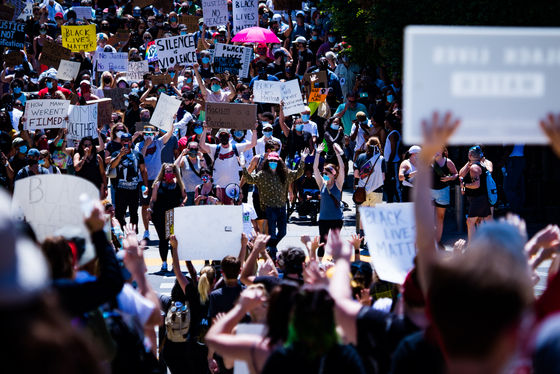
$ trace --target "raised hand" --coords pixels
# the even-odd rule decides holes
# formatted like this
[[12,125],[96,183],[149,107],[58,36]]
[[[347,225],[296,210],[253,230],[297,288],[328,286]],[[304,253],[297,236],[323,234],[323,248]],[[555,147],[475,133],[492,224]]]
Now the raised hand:
[[549,114],[545,120],[540,120],[540,125],[542,129],[549,139],[552,148],[556,155],[560,158],[560,116],[554,116],[553,114]]
[[265,296],[262,289],[254,288],[249,289],[245,289],[240,295],[238,303],[244,311],[249,311],[253,310],[267,301]]
[[460,120],[452,118],[452,114],[449,112],[442,117],[435,111],[430,122],[425,120],[422,123],[423,135],[422,152],[420,153],[421,159],[426,162],[431,162],[433,155],[442,149],[446,145],[447,141],[457,129],[460,123]]

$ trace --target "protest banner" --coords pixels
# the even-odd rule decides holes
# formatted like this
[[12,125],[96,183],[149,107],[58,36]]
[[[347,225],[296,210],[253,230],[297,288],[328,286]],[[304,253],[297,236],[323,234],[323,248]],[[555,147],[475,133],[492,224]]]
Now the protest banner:
[[414,217],[414,203],[401,203],[397,204],[379,204],[374,207],[359,207],[360,216],[373,266],[380,279],[397,284],[403,284],[407,274],[413,267],[413,261],[416,254],[416,225]]
[[243,231],[242,212],[241,206],[214,205],[195,206],[174,208],[174,230],[178,243],[178,254],[180,260],[222,260],[226,255],[239,255],[239,245]]
[[169,239],[170,236],[174,234],[174,209],[171,209],[165,212],[165,239]]
[[46,237],[54,235],[57,230],[70,226],[83,227],[86,233],[83,216],[80,206],[80,195],[85,194],[94,201],[99,200],[99,191],[94,184],[83,178],[71,175],[57,174],[48,174],[44,175],[37,175],[22,179],[15,182],[12,211],[22,211],[26,221],[30,224],[39,241],[43,241]]
[[80,62],[61,60],[57,72],[56,79],[64,81],[71,80],[75,79],[79,72],[81,64]]
[[10,21],[14,18],[15,12],[15,8],[12,6],[1,4],[0,5],[0,20],[3,20]]
[[0,21],[0,46],[11,47],[15,47],[22,50],[24,49],[25,37],[25,32],[26,24],[18,22]]
[[227,0],[202,0],[202,6],[204,22],[207,27],[218,26],[223,25],[225,26],[228,21],[228,11]]
[[9,67],[13,67],[19,65],[23,63],[23,56],[21,51],[12,51],[4,55],[5,61],[7,66]]
[[150,119],[150,124],[151,124],[167,132],[172,131],[173,117],[177,112],[181,104],[181,101],[174,98],[163,93],[160,95],[156,105],[156,107]]
[[273,0],[274,10],[288,10],[290,11],[296,9],[301,9],[302,5],[302,4],[301,0]]
[[87,6],[73,6],[72,8],[76,13],[76,19],[79,20],[88,19],[88,20],[92,19],[92,8]]
[[44,99],[42,100],[28,100],[25,105],[26,121],[24,124],[24,130],[40,130],[58,128],[67,128],[66,118],[70,104],[70,100],[58,100]]
[[142,81],[144,74],[149,73],[149,63],[145,59],[141,61],[129,61],[127,71],[127,82],[129,83]]
[[104,89],[103,92],[105,98],[111,98],[112,102],[112,106],[117,110],[126,110],[127,108],[125,104],[127,100],[124,96],[124,94],[128,94],[131,92],[131,88],[115,88],[113,89]]
[[164,36],[167,32],[167,31],[161,28],[160,28],[157,33],[156,38],[156,39],[160,39],[165,37]]
[[69,49],[73,52],[78,52],[82,51],[89,52],[95,51],[97,46],[96,27],[95,23],[90,25],[76,26],[62,26],[62,38],[63,46]]
[[260,103],[280,103],[282,99],[282,92],[281,88],[282,82],[272,81],[256,80],[253,84],[253,93],[254,97],[253,101]]
[[246,28],[258,26],[258,0],[233,0],[232,6],[233,10],[233,33],[235,34],[242,30]]
[[103,52],[98,52],[97,63],[97,71],[100,72],[108,71],[123,72],[127,72],[128,62],[128,53],[124,52],[120,53],[120,52],[111,53]]
[[25,7],[19,16],[17,16],[16,20],[21,20],[26,21],[28,17],[33,15],[33,10],[32,10],[34,3],[34,1],[32,0],[27,0],[25,3]]
[[238,75],[244,78],[248,77],[251,59],[250,61],[252,49],[247,47],[217,43],[214,50],[213,61],[214,74],[224,74],[227,70],[232,75]]
[[77,140],[78,141],[87,136],[92,136],[93,138],[97,138],[98,108],[97,103],[90,105],[69,105],[68,116],[69,118],[67,127],[68,131],[67,135],[67,139]]
[[151,77],[152,85],[155,87],[160,84],[167,84],[171,83],[172,79],[170,75],[168,74],[160,74],[158,75],[151,75]]
[[41,64],[58,69],[61,60],[69,60],[71,56],[71,50],[55,43],[54,42],[44,41],[42,52],[39,61]]
[[85,102],[89,105],[97,103],[98,109],[98,121],[97,123],[98,127],[110,124],[112,124],[112,101],[109,97],[97,100],[92,100]]
[[286,116],[303,112],[305,109],[305,105],[303,101],[299,85],[298,80],[292,80],[290,81],[281,83],[282,100],[284,101],[284,105],[283,110]]
[[328,89],[326,88],[312,88],[308,102],[324,102],[326,99],[328,93]]
[[242,130],[249,129],[254,130],[257,119],[257,104],[229,103],[207,102],[205,107],[206,113],[206,122],[209,128],[230,128]]
[[194,41],[194,34],[189,34],[185,35],[182,35],[160,39],[156,39],[155,43],[157,47],[157,58],[160,63],[160,68],[166,68],[175,66],[177,64],[184,66],[185,65],[190,66],[197,62],[196,53],[196,45]]
[[188,34],[189,33],[195,33],[199,31],[198,19],[201,18],[194,15],[183,15],[179,17],[179,23],[182,24],[186,25]]
[[403,94],[406,105],[403,127],[403,142],[407,144],[418,144],[422,142],[422,120],[431,118],[434,112],[451,112],[455,118],[461,118],[461,124],[447,144],[463,145],[481,142],[485,144],[545,144],[549,141],[538,124],[549,113],[556,113],[560,109],[556,98],[560,92],[560,53],[556,41],[560,36],[560,30],[555,28],[460,27],[412,26],[405,29],[404,61],[404,78],[408,84]]

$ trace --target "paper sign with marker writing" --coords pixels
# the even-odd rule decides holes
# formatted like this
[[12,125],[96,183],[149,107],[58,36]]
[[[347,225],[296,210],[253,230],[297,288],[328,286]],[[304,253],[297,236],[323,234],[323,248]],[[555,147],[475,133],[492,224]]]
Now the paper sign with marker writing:
[[308,101],[311,102],[324,102],[326,99],[328,93],[328,89],[326,88],[312,88],[311,91],[310,96]]
[[280,103],[282,99],[282,89],[281,91],[282,82],[257,80],[253,84],[253,88],[254,102],[261,103]]
[[206,102],[206,122],[209,128],[230,128],[244,130],[254,129],[257,118],[257,104],[231,103]]
[[83,227],[84,221],[80,206],[80,195],[85,194],[94,201],[99,199],[99,191],[94,184],[83,178],[71,175],[49,174],[47,175],[36,175],[16,181],[14,191],[13,210],[17,212],[21,208],[26,220],[32,227],[39,241],[43,241],[46,237],[51,236],[59,229],[69,226],[76,226]]
[[100,72],[109,71],[122,72],[126,72],[128,67],[128,53],[124,53],[116,52],[112,53],[102,52],[98,52],[97,61],[97,71]]
[[69,106],[68,115],[69,119],[67,128],[68,128],[67,138],[70,139],[79,141],[86,136],[92,136],[94,139],[97,138],[98,108],[97,102],[96,104],[80,106],[71,105]]
[[227,71],[232,75],[238,75],[242,77],[248,77],[250,65],[250,60],[252,49],[247,47],[217,43],[214,51],[213,60],[214,74],[223,74]]
[[16,22],[0,21],[0,46],[15,47],[22,50],[24,49],[25,35],[25,30],[26,24],[24,23]]
[[83,6],[78,6],[76,7],[72,7],[72,8],[76,13],[76,17],[78,20],[89,19],[87,20],[92,19],[92,9],[91,7]]
[[44,43],[41,55],[39,59],[40,63],[49,67],[59,68],[60,61],[65,60],[69,60],[71,56],[71,50],[53,42],[45,41],[42,43]]
[[233,10],[233,33],[235,34],[242,30],[246,28],[258,26],[258,0],[233,0],[232,6]]
[[185,35],[182,35],[155,40],[155,44],[157,48],[157,58],[159,61],[161,68],[165,68],[172,67],[178,64],[182,66],[190,66],[197,62],[196,55],[196,45],[194,41],[194,34],[189,34]]
[[431,118],[433,111],[444,112],[451,111],[454,116],[461,119],[461,124],[449,141],[450,144],[471,144],[479,142],[486,144],[524,143],[529,144],[544,144],[549,141],[540,128],[539,121],[549,113],[559,113],[560,107],[557,98],[560,94],[560,48],[557,42],[560,37],[560,29],[556,28],[463,27],[410,26],[405,29],[404,76],[408,88],[404,89],[404,105],[406,109],[403,127],[404,142],[408,144],[418,144],[422,142],[421,124],[422,120]]
[[227,0],[202,0],[202,6],[204,22],[207,27],[218,26],[223,25],[225,26],[228,21],[228,11]]
[[112,100],[109,98],[103,98],[103,99],[87,101],[88,105],[97,103],[98,109],[98,121],[97,123],[98,127],[112,124]]
[[179,17],[179,23],[182,24],[186,25],[188,34],[189,33],[195,33],[200,30],[199,29],[198,21],[200,17],[198,17],[194,15],[183,15]]
[[292,81],[285,82],[281,84],[282,98],[284,105],[283,109],[286,116],[303,112],[305,109],[305,105],[303,101],[299,85],[297,80],[290,80]]
[[142,81],[144,74],[149,73],[149,63],[145,59],[141,61],[129,61],[127,71],[127,80],[129,84],[133,82],[137,82]]
[[57,80],[71,80],[75,79],[79,72],[81,64],[80,62],[61,60],[59,66],[56,77]]
[[149,123],[167,132],[172,131],[173,117],[177,112],[182,102],[172,97],[167,95],[163,93],[159,96],[156,107],[152,116]]
[[29,130],[61,128],[67,128],[66,118],[69,109],[70,101],[64,100],[56,100],[44,99],[42,100],[30,100],[26,102],[26,108],[25,112],[27,121],[24,124],[24,129]]
[[97,41],[96,32],[96,25],[92,24],[93,25],[73,26],[61,26],[62,34],[62,38],[63,46],[69,49],[73,52],[81,52],[79,51],[91,52],[96,50]]
[[414,217],[414,203],[398,203],[396,204],[379,204],[374,207],[360,207],[360,215],[370,255],[375,269],[380,279],[397,284],[403,284],[407,274],[413,267],[413,260],[416,255],[416,225]]

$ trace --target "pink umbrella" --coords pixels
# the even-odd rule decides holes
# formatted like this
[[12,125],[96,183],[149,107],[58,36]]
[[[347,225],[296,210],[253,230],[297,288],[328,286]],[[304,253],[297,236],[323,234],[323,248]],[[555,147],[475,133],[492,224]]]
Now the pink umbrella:
[[250,27],[252,28],[247,28],[240,31],[233,37],[232,42],[251,42],[274,43],[281,43],[277,36],[271,30],[259,27]]

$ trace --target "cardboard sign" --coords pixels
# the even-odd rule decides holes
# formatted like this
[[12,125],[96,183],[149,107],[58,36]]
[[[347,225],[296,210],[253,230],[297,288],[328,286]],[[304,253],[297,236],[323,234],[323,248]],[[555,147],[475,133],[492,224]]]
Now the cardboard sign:
[[15,12],[15,8],[11,6],[0,4],[0,20],[3,20],[10,21],[14,18]]
[[232,75],[238,75],[244,78],[248,77],[249,73],[251,58],[251,48],[247,47],[217,43],[214,50],[213,62],[214,74],[224,74],[227,70]]
[[236,34],[240,31],[246,28],[258,26],[258,2],[254,0],[233,0],[232,4],[233,14],[233,33]]
[[283,111],[286,116],[303,112],[305,109],[305,105],[303,101],[298,81],[297,79],[286,82],[281,83],[282,99],[284,103]]
[[165,212],[165,238],[169,240],[170,236],[174,234],[174,209],[171,209]]
[[190,66],[197,62],[196,53],[196,49],[194,39],[194,34],[188,34],[154,40],[157,47],[157,57],[160,63],[160,68],[174,67],[176,63],[182,66]]
[[58,69],[61,60],[69,60],[71,57],[71,50],[52,42],[46,41],[45,40],[39,62],[44,65]]
[[304,76],[303,81],[309,82],[309,85],[305,87],[307,87],[307,91],[306,96],[309,102],[313,102],[310,100],[310,96],[312,89],[317,88],[328,88],[328,79],[327,72],[323,71],[313,73],[305,73]]
[[255,104],[229,103],[206,102],[206,122],[209,128],[226,128],[244,130],[249,129],[254,131],[256,119],[257,105]]
[[79,72],[81,64],[80,62],[61,60],[59,67],[57,71],[56,79],[64,81],[71,80],[75,79]]
[[111,98],[113,107],[117,110],[126,110],[127,108],[125,104],[126,99],[123,94],[128,94],[131,92],[131,88],[115,88],[113,89],[104,89],[103,92],[105,98]]
[[170,75],[168,74],[162,74],[158,75],[151,75],[151,80],[154,87],[160,84],[167,84],[171,83],[172,79]]
[[79,20],[88,19],[88,20],[92,19],[92,9],[91,7],[83,6],[73,6],[72,9],[76,12],[76,16],[77,20]]
[[95,51],[97,46],[96,27],[95,23],[90,25],[76,26],[61,26],[62,32],[62,38],[63,46],[69,49],[73,52],[78,52],[82,51],[89,52]]
[[373,266],[380,279],[397,284],[403,284],[407,274],[413,267],[413,261],[416,254],[416,225],[414,217],[414,203],[400,203],[396,204],[379,204],[374,207],[360,207],[360,215]]
[[128,67],[128,53],[122,52],[111,53],[103,52],[98,52],[97,61],[97,72],[109,71],[122,72],[126,72]]
[[173,117],[177,112],[181,104],[181,101],[174,98],[163,93],[159,97],[156,107],[150,120],[150,124],[151,124],[167,132],[172,131]]
[[478,142],[501,145],[507,143],[542,144],[548,143],[548,139],[540,129],[539,122],[549,113],[558,113],[560,106],[556,98],[560,92],[560,57],[557,40],[560,36],[560,29],[545,28],[469,27],[444,27],[412,26],[405,29],[404,77],[408,87],[403,91],[406,110],[403,127],[404,142],[408,144],[422,143],[422,120],[431,118],[434,111],[443,112],[451,111],[455,118],[461,118],[461,125],[450,139],[448,144],[472,144]]
[[13,208],[20,207],[24,213],[26,221],[31,225],[39,241],[43,241],[46,237],[51,236],[59,229],[69,226],[76,226],[83,227],[87,232],[80,206],[80,196],[85,193],[93,201],[99,200],[99,191],[94,184],[83,178],[71,175],[57,174],[48,174],[46,175],[36,175],[16,181],[14,191]]
[[11,47],[15,47],[22,50],[24,49],[25,36],[25,32],[26,24],[24,23],[16,22],[0,21],[0,46]]
[[[33,11],[32,11],[34,3],[34,1],[33,0],[29,0],[25,2],[25,7],[21,13],[16,19],[17,20],[27,20],[27,18],[33,15]],[[14,14],[15,16],[15,11]]]
[[114,46],[118,44],[119,43],[125,43],[129,38],[130,31],[124,30],[117,30],[117,32],[112,36],[108,39],[107,43]]
[[253,84],[253,88],[254,102],[261,103],[280,103],[282,100],[282,92],[281,88],[282,82],[272,81],[256,80]]
[[23,63],[23,56],[21,52],[19,51],[12,51],[4,55],[5,61],[7,66],[9,67],[13,67],[19,65]]
[[228,13],[227,0],[202,0],[202,6],[204,22],[207,27],[217,26],[224,25],[228,22]]
[[308,102],[324,102],[326,99],[328,93],[328,89],[326,88],[312,88]]
[[31,100],[27,101],[25,106],[26,120],[24,123],[24,130],[40,130],[60,128],[67,128],[66,116],[68,116],[68,112],[70,101],[64,100],[58,100],[45,99],[41,100]]
[[110,124],[112,124],[112,100],[109,98],[103,98],[103,99],[87,101],[87,105],[97,104],[98,108],[98,121],[97,123],[98,127]]
[[97,138],[98,108],[97,103],[90,105],[69,105],[68,115],[69,119],[67,128],[68,128],[67,138],[70,139],[79,141],[86,136],[92,136],[94,139]]
[[243,231],[242,210],[241,206],[217,205],[205,205],[201,206],[193,206],[174,208],[174,230],[178,243],[178,254],[180,260],[221,260],[228,255],[238,255],[241,237]]
[[273,0],[274,10],[291,10],[300,9],[302,8],[302,4],[301,0]]
[[127,71],[127,82],[131,83],[132,82],[138,82],[143,80],[143,75],[149,72],[149,63],[145,59],[141,61],[129,61]]
[[188,34],[189,33],[195,33],[199,31],[199,26],[198,21],[200,17],[199,17],[192,15],[183,15],[179,17],[179,23],[182,24],[186,25]]
[[165,30],[160,28],[158,31],[156,38],[156,39],[160,39],[165,37],[163,36],[168,32]]
[[172,11],[174,3],[168,0],[153,0],[153,7],[159,10],[163,10],[163,13],[166,14]]

